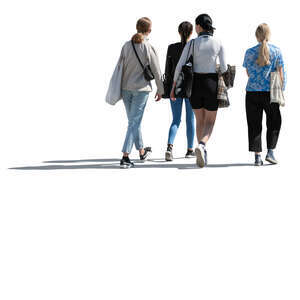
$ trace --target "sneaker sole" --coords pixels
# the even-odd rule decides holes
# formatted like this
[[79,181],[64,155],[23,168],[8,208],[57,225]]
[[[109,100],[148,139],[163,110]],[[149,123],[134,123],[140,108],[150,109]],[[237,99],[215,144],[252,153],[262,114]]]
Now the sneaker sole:
[[140,162],[144,162],[148,160],[150,158],[151,152],[148,152],[147,156],[143,159],[140,159]]
[[203,168],[205,165],[205,163],[200,150],[201,149],[197,148],[195,150],[196,158],[196,162],[197,166],[200,166],[198,167]]
[[130,168],[135,166],[127,165],[120,165],[120,168],[123,169],[129,169]]
[[165,156],[165,160],[168,161],[173,161],[173,157],[171,152],[167,151],[166,150]]
[[265,160],[272,164],[277,164],[278,162],[274,160],[273,160],[270,158],[266,157]]

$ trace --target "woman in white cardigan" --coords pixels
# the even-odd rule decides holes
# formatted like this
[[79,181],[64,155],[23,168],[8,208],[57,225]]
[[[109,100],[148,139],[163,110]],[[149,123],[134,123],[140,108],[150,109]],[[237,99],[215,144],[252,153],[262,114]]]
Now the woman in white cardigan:
[[216,118],[218,107],[217,91],[218,87],[218,75],[216,71],[217,57],[220,62],[220,68],[222,73],[227,70],[227,66],[225,56],[224,49],[220,41],[213,37],[214,28],[212,25],[212,19],[206,14],[201,14],[196,19],[196,27],[195,27],[198,37],[194,40],[187,43],[175,71],[173,87],[171,94],[171,99],[175,101],[175,88],[178,77],[183,65],[185,64],[189,56],[193,54],[193,67],[194,75],[192,93],[190,100],[196,119],[196,132],[199,145],[195,148],[196,160],[196,164],[200,167],[207,165],[207,155],[206,144],[211,136]]

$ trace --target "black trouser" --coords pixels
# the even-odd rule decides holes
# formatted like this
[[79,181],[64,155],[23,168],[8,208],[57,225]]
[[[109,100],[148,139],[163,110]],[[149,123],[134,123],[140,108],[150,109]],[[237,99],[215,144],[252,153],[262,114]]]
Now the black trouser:
[[262,124],[263,110],[266,114],[267,134],[267,149],[274,149],[277,143],[281,126],[281,116],[279,106],[279,104],[275,103],[270,103],[270,92],[256,91],[258,92],[246,92],[246,109],[248,128],[249,151],[258,152],[262,151],[261,135],[262,129]]

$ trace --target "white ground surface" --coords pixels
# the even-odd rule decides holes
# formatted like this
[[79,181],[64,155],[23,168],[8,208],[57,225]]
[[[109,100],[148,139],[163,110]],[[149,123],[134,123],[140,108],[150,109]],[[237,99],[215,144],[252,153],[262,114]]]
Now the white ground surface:
[[[246,11],[243,4],[222,4],[211,1],[210,6],[202,7],[191,1],[191,8],[183,13],[175,0],[168,25],[164,16],[170,4],[155,3],[163,7],[158,11],[156,6],[138,9],[137,3],[132,2],[134,9],[128,10],[127,3],[115,2],[108,3],[106,9],[94,1],[81,2],[57,1],[51,3],[32,1],[8,1],[1,4],[1,39],[5,46],[0,48],[1,70],[1,113],[0,266],[0,300],[73,299],[133,300],[202,299],[258,300],[279,299],[299,300],[300,262],[299,219],[299,102],[297,88],[298,54],[290,35],[277,21],[284,11],[283,23],[297,22],[295,8],[288,4],[284,7],[258,2]],[[143,122],[144,143],[153,147],[152,160],[128,170],[119,170],[118,165],[121,148],[126,128],[124,109],[121,103],[112,108],[103,101],[107,85],[122,44],[134,30],[135,19],[148,14],[154,21],[152,36],[154,45],[164,44],[158,48],[163,66],[167,44],[177,40],[176,26],[183,19],[193,20],[203,10],[211,14],[217,22],[218,34],[227,44],[229,62],[238,66],[236,86],[230,93],[232,106],[219,112],[215,130],[209,145],[209,167],[202,169],[195,168],[194,160],[182,159],[186,149],[184,118],[175,143],[175,159],[171,164],[163,161],[168,128],[171,120],[169,104],[166,100],[155,104],[151,93]],[[282,49],[288,68],[287,106],[282,109],[283,125],[276,155],[281,164],[274,166],[253,167],[253,156],[247,152],[247,131],[244,107],[245,74],[240,66],[245,48],[256,43],[253,36],[256,25],[263,21],[269,22],[273,31],[273,39]],[[102,42],[113,39],[109,48]],[[234,34],[225,28],[235,28]],[[137,153],[133,151],[132,158],[137,159]],[[123,20],[122,26],[116,21]]]

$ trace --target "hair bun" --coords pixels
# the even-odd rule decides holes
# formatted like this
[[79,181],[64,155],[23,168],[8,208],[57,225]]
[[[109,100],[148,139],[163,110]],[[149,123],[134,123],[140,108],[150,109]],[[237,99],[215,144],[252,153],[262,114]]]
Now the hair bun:
[[144,40],[144,35],[141,33],[137,33],[133,35],[132,40],[134,43],[138,43],[138,44],[143,42]]

